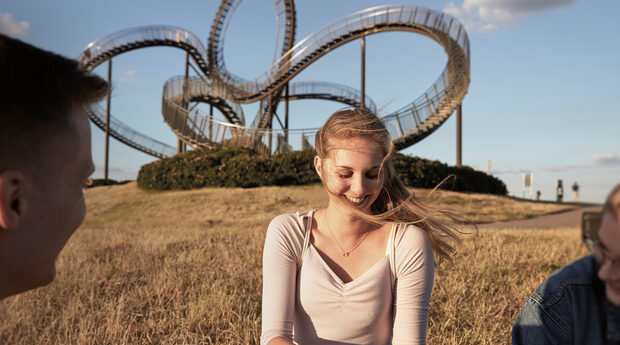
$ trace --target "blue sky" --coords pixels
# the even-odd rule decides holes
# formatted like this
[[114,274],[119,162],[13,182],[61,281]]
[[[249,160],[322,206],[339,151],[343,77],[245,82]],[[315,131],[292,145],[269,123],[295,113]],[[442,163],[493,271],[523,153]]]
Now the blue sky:
[[[534,191],[540,190],[544,199],[554,199],[555,179],[564,179],[567,201],[570,187],[577,180],[582,201],[602,202],[610,189],[620,181],[620,119],[617,101],[620,90],[620,19],[620,3],[616,0],[577,1],[573,0],[421,0],[401,2],[450,13],[467,26],[471,47],[471,83],[463,104],[463,163],[487,172],[489,159],[492,164],[491,173],[504,181],[512,195],[522,196],[522,173],[534,173]],[[21,0],[0,4],[0,30],[38,46],[71,57],[76,57],[88,43],[129,27],[158,24],[172,25],[188,29],[206,41],[219,1],[131,1],[109,0],[104,2]],[[366,42],[366,91],[385,114],[411,102],[432,84],[444,68],[447,58],[441,47],[429,38],[417,34],[397,32],[369,36]],[[161,117],[161,88],[168,78],[184,73],[185,53],[179,49],[161,47],[138,50],[114,58],[112,114],[142,133],[174,146],[176,139]],[[236,75],[251,79],[262,74],[272,63],[276,36],[274,7],[271,1],[246,1],[238,7],[227,33],[224,51],[226,66]],[[359,88],[360,41],[354,41],[329,53],[297,76],[293,81],[331,81]],[[326,25],[354,12],[385,3],[369,0],[297,0],[297,42]],[[452,164],[456,163],[455,114],[432,135],[402,152]],[[116,179],[134,179],[140,166],[155,159],[111,139],[110,177]],[[334,111],[342,107],[339,103],[306,100],[291,103],[290,128],[318,127]],[[101,130],[93,126],[93,152],[97,170],[94,176],[101,177],[104,157],[104,137]],[[243,106],[248,122],[254,117],[256,104]],[[107,68],[103,65],[94,71],[105,77]]]

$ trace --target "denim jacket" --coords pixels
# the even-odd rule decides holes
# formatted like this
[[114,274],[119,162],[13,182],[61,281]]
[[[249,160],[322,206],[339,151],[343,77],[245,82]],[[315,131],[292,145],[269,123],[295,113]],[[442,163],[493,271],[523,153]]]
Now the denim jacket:
[[580,344],[597,345],[620,344],[620,307],[616,306],[609,302],[605,296],[605,290],[604,283],[599,279],[597,274],[600,266],[592,256],[586,256],[556,271],[544,281],[528,299],[515,320],[512,331],[512,344]]

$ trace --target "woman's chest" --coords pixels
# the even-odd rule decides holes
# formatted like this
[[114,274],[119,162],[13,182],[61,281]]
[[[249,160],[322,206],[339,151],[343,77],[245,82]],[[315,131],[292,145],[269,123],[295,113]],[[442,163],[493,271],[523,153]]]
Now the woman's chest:
[[319,324],[331,327],[330,323],[339,327],[344,327],[348,324],[354,325],[357,329],[369,331],[374,327],[389,327],[391,323],[392,294],[390,276],[389,258],[384,257],[360,276],[353,280],[345,283],[334,273],[315,250],[309,250],[298,275],[297,286],[297,306],[305,315],[311,319],[313,324]]

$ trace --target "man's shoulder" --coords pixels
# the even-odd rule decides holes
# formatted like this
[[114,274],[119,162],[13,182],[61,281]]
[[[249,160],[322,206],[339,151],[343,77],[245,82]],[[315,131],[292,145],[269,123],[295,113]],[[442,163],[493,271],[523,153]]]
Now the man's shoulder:
[[604,297],[604,291],[601,281],[597,278],[598,265],[592,256],[586,256],[561,268],[549,276],[528,299],[515,320],[512,335],[513,344],[553,344],[584,343],[583,340],[598,336],[600,330],[596,328],[600,323],[600,315],[601,301]]
[[[564,266],[553,273],[537,288],[533,297],[538,299],[543,305],[551,305],[566,296],[569,290],[584,290],[583,293],[590,293],[594,285],[598,284],[597,271],[597,263],[592,256],[586,256]],[[571,293],[570,296],[576,296]]]

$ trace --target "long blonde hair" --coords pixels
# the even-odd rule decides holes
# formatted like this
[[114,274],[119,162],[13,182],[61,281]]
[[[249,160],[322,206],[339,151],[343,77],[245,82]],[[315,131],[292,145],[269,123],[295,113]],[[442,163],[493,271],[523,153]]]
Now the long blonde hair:
[[[315,138],[315,148],[319,159],[327,159],[330,149],[330,139],[365,138],[378,145],[384,156],[380,169],[383,179],[382,189],[377,198],[371,206],[371,213],[369,214],[353,209],[356,215],[365,220],[379,225],[393,222],[415,224],[423,230],[429,239],[437,259],[448,259],[456,252],[452,242],[458,242],[460,232],[453,224],[468,222],[461,218],[448,212],[436,209],[426,205],[407,189],[395,172],[391,158],[394,152],[394,146],[390,139],[388,131],[382,121],[367,109],[355,108],[340,110],[331,115],[324,125],[318,131]],[[443,215],[446,220],[438,219],[436,215]]]

